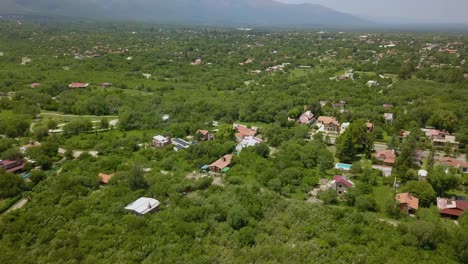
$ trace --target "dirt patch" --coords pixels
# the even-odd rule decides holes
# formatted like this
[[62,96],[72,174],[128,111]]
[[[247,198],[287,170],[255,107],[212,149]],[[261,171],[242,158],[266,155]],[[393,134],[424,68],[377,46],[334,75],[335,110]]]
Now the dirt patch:
[[186,175],[186,178],[189,179],[197,180],[204,177],[208,177],[208,174],[206,173],[200,173],[193,171],[195,172],[192,172]]
[[222,178],[220,177],[215,177],[212,183],[212,185],[223,187],[224,187],[224,184],[222,182]]

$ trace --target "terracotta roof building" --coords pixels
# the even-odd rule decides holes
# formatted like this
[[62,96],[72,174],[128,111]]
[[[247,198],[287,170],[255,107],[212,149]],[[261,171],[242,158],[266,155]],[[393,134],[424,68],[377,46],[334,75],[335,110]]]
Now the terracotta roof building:
[[109,182],[115,174],[108,174],[110,175],[103,173],[99,173],[98,177],[100,178],[100,182],[104,184],[108,184]]
[[218,173],[222,172],[226,170],[230,164],[232,160],[233,156],[232,154],[228,154],[219,159],[208,166],[209,170],[213,172]]
[[405,213],[407,214],[412,213],[419,209],[419,200],[418,198],[413,196],[409,193],[401,193],[396,195],[396,201],[399,203],[401,212]]
[[443,157],[439,159],[439,161],[440,163],[445,165],[455,167],[461,170],[462,172],[467,173],[468,173],[468,162],[464,162],[452,157]]
[[378,160],[383,162],[385,165],[392,166],[395,164],[396,160],[396,155],[394,151],[392,150],[383,150],[376,152],[375,156]]
[[468,208],[468,203],[467,201],[451,199],[439,198],[437,198],[437,204],[439,211],[439,213],[443,216],[449,217],[453,219],[458,219],[458,217],[462,215]]
[[257,133],[258,129],[255,127],[249,128],[243,125],[234,124],[233,127],[237,132],[235,135],[238,141],[240,141],[246,137],[250,136],[251,137],[255,136]]
[[340,129],[340,123],[333,117],[325,116],[321,116],[317,119],[318,123],[319,123],[323,125],[323,129],[325,133],[331,132],[338,133],[339,133]]

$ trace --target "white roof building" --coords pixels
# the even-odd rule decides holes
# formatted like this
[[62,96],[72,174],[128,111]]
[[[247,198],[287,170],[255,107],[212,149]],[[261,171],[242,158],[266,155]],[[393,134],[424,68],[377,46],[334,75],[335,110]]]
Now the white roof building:
[[161,203],[157,200],[152,198],[141,197],[132,203],[126,206],[125,209],[133,211],[138,214],[143,215],[144,215],[151,212],[156,209],[157,209],[160,204]]
[[169,141],[170,139],[160,135],[156,135],[158,136],[154,136],[153,139],[158,141],[162,143],[169,143]]
[[236,147],[236,151],[239,152],[243,149],[243,148],[248,147],[254,146],[262,142],[263,141],[255,137],[250,136],[246,136]]

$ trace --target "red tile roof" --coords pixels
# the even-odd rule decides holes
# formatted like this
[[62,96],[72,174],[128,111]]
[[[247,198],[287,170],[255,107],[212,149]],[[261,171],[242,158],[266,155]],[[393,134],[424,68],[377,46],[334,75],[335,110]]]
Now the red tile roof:
[[396,199],[399,203],[403,204],[407,204],[410,207],[417,210],[419,207],[419,199],[413,196],[409,193],[401,193],[396,195]]
[[207,130],[198,130],[197,133],[199,133],[204,136],[205,136],[210,132]]
[[224,168],[229,166],[233,157],[233,155],[231,154],[227,154],[229,155],[226,155],[214,162],[208,167],[215,167],[220,169],[220,170],[224,169]]
[[390,164],[394,164],[396,160],[396,155],[393,150],[380,150],[382,151],[378,151],[375,155],[376,158],[386,163]]
[[108,184],[110,180],[111,180],[114,175],[115,174],[110,174],[110,175],[102,173],[98,173],[100,174],[98,175],[102,183]]
[[324,124],[333,124],[337,126],[339,126],[339,122],[333,117],[325,116],[321,116],[318,118],[318,122]]
[[440,162],[448,166],[451,166],[463,168],[468,168],[468,162],[464,162],[451,157],[443,157],[439,159]]
[[70,85],[69,83],[69,88],[85,88],[90,84],[88,83],[71,83]]
[[336,175],[333,177],[333,181],[334,179],[336,183],[341,183],[348,187],[352,187],[354,184],[342,176],[338,175]]
[[248,136],[252,136],[252,137],[256,135],[257,133],[257,129],[255,128],[250,128],[252,129],[245,127],[247,126],[239,125],[234,125],[234,129],[239,133],[236,133],[236,137],[242,139]]
[[457,217],[463,214],[464,212],[463,210],[447,208],[445,209],[439,210],[439,213],[442,214],[446,215],[457,216]]

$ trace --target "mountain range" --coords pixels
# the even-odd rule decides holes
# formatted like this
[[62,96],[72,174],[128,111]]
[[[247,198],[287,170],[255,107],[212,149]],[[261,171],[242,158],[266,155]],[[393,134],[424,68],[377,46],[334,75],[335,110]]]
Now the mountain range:
[[220,25],[240,25],[295,26],[363,26],[367,24],[366,20],[319,5],[309,4],[288,4],[277,2],[273,0],[78,0],[2,0],[0,4],[0,15],[28,15],[107,20],[123,20],[168,23],[190,23]]

